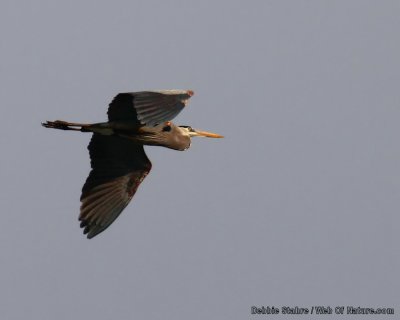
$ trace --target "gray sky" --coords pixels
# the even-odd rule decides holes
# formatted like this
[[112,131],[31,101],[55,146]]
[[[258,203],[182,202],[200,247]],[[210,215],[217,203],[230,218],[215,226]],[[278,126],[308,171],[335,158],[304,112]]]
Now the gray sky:
[[[2,1],[0,5],[1,157],[0,291],[1,319],[217,319],[284,318],[280,316],[250,316],[250,306],[333,306],[394,307],[398,315],[400,257],[399,253],[400,133],[399,1],[90,1]],[[188,107],[174,122],[226,135],[224,140],[196,139],[186,153],[154,147],[145,149],[154,166],[127,209],[106,232],[89,241],[82,235],[77,221],[81,187],[89,171],[88,143],[91,135],[43,129],[39,122],[58,119],[85,122],[104,122],[109,101],[119,92],[173,88],[192,89],[196,92]]]

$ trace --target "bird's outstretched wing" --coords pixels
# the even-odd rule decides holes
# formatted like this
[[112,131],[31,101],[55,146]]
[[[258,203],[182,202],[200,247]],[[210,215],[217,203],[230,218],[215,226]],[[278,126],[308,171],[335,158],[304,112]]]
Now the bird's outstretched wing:
[[161,123],[171,120],[177,116],[179,112],[183,109],[188,99],[193,95],[193,91],[189,90],[162,90],[160,91],[149,91],[125,93],[118,94],[109,105],[108,114],[109,121],[131,121],[138,125],[155,126]]
[[110,226],[128,204],[134,195],[140,184],[149,172],[151,168],[151,163],[145,153],[142,145],[139,145],[130,140],[116,136],[106,136],[94,133],[88,148],[90,153],[92,169],[82,189],[80,215],[81,226],[89,239],[95,236]]

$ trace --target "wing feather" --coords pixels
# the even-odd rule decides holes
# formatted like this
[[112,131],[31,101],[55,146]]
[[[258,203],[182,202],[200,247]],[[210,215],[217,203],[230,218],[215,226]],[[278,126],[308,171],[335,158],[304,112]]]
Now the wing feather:
[[163,90],[159,91],[148,91],[124,93],[118,94],[109,105],[108,113],[109,121],[130,121],[138,125],[155,126],[161,123],[171,120],[176,117],[186,104],[186,102],[191,96],[193,92],[189,90]]
[[105,136],[94,133],[88,148],[90,153],[92,169],[82,189],[80,217],[81,225],[88,238],[92,238],[109,227],[129,203],[134,195],[140,184],[149,172],[151,168],[151,163],[147,157],[142,146],[137,144],[130,140],[116,136]]

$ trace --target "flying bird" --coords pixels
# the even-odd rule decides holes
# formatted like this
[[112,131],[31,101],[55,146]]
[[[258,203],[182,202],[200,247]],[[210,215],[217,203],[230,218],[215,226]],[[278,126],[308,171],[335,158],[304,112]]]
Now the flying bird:
[[119,93],[108,106],[108,122],[90,124],[74,123],[59,120],[42,123],[43,127],[65,130],[70,130],[94,133],[88,146],[91,162],[91,170],[82,189],[80,200],[81,202],[79,219],[81,227],[89,240],[109,227],[129,203],[143,180],[151,170],[152,165],[145,153],[143,145],[161,146],[176,150],[184,151],[191,146],[191,138],[197,136],[215,138],[222,138],[223,136],[217,134],[195,129],[189,126],[177,126],[171,122],[186,105],[193,94],[192,90],[161,90],[157,91],[150,91]]

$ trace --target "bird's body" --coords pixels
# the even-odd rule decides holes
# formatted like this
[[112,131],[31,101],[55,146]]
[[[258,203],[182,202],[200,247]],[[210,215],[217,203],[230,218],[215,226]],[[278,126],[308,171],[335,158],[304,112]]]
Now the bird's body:
[[49,121],[43,123],[43,127],[94,133],[88,147],[90,155],[92,169],[82,189],[80,214],[79,219],[87,237],[91,238],[103,231],[114,221],[128,204],[139,186],[151,169],[151,163],[144,152],[143,145],[161,146],[182,151],[188,149],[191,143],[191,137],[200,136],[218,138],[223,136],[203,131],[195,130],[188,126],[176,126],[171,121],[183,108],[194,93],[190,90],[164,90],[160,91],[148,91],[132,93],[119,93],[109,105],[108,114],[109,122],[90,124],[73,123],[62,121]]

